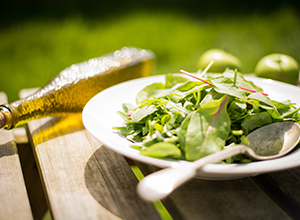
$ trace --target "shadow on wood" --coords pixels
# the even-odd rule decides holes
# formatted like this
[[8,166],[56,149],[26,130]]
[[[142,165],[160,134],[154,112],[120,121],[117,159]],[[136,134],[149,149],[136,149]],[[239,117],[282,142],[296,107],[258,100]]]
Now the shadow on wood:
[[160,219],[160,218],[152,203],[148,203],[139,198],[136,191],[137,179],[128,165],[124,157],[115,153],[112,151],[102,146],[94,152],[94,153],[86,163],[84,175],[86,185],[89,191],[98,203],[114,214],[123,219]]
[[16,147],[16,143],[14,141],[10,141],[4,144],[0,145],[1,150],[0,153],[0,158],[3,157],[7,156],[11,156],[17,153]]
[[44,191],[41,181],[39,173],[35,160],[33,153],[32,148],[29,143],[25,144],[19,144],[17,145],[23,174],[26,187],[33,216],[35,220],[41,220],[48,208]]

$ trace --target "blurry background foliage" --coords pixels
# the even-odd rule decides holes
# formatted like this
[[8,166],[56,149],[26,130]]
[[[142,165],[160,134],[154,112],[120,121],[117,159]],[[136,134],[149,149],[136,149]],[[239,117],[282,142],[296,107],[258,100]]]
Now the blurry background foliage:
[[227,1],[217,0],[144,0],[115,1],[69,0],[16,0],[12,1],[2,0],[0,4],[0,91],[5,91],[9,97],[9,102],[18,99],[18,91],[23,88],[43,86],[61,71],[72,64],[80,62],[103,55],[126,46],[131,46],[153,50],[157,56],[157,62],[155,74],[178,72],[181,68],[191,72],[197,71],[196,63],[202,53],[211,48],[218,48],[223,49],[239,57],[243,63],[242,72],[246,73],[253,72],[256,64],[260,58],[267,54],[275,52],[289,54],[300,63],[300,6],[297,0],[276,1],[272,0],[246,1],[231,0]]

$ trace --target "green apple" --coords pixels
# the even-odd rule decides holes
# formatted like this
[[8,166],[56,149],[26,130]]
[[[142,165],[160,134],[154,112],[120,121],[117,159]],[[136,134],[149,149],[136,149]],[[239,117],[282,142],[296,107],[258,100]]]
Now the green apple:
[[275,54],[270,54],[260,59],[255,68],[255,74],[259,77],[268,78],[296,85],[298,83],[299,75],[299,65],[297,61],[289,55],[277,53],[273,53]]
[[217,73],[222,73],[227,69],[225,68],[241,70],[241,61],[235,56],[223,50],[219,49],[210,49],[202,54],[198,61],[198,68],[203,71],[208,65],[211,61],[214,61],[213,65],[209,68],[208,72]]

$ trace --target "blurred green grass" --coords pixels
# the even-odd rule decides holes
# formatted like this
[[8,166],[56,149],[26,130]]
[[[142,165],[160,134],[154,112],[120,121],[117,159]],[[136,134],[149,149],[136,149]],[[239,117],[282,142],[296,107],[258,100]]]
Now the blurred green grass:
[[122,1],[114,1],[107,5],[90,1],[51,1],[42,4],[35,1],[16,1],[2,5],[0,28],[0,90],[7,92],[10,102],[18,99],[18,91],[23,88],[43,86],[63,69],[73,64],[108,53],[126,46],[131,46],[153,50],[157,56],[156,74],[171,72],[178,72],[181,68],[192,72],[197,70],[196,62],[200,55],[205,51],[211,48],[219,48],[224,49],[239,57],[243,63],[243,72],[248,73],[253,71],[258,60],[264,55],[275,52],[285,53],[290,55],[300,62],[300,27],[299,8],[293,1],[287,2],[278,2],[262,1],[260,5],[235,5],[236,1],[229,1],[228,5],[216,0],[209,3],[188,0],[182,3],[178,1],[152,1],[148,4],[130,0],[130,4]]

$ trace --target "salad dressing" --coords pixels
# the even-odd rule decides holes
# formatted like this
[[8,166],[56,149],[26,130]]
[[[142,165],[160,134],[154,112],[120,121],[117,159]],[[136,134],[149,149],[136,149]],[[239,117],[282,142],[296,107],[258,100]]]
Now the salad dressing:
[[77,64],[72,65],[61,72],[45,86],[26,98],[7,104],[0,105],[0,128],[11,129],[35,119],[51,116],[63,116],[70,113],[81,113],[86,103],[95,95],[101,91],[115,84],[136,78],[150,76],[152,72],[155,56],[151,51],[141,49],[125,47],[112,53]]

